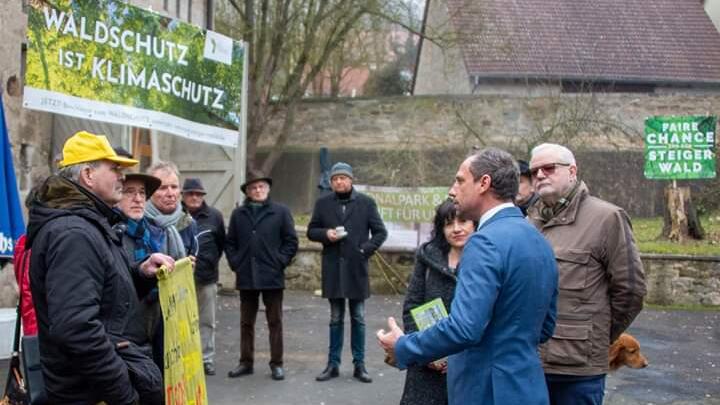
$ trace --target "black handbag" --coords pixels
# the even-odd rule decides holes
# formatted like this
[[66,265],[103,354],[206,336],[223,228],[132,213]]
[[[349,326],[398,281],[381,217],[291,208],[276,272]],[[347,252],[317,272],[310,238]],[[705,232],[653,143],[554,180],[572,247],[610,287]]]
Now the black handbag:
[[[23,336],[21,340],[22,351],[20,353],[22,360],[22,368],[21,379],[24,375],[23,384],[23,388],[26,395],[27,402],[22,402],[23,405],[44,405],[48,403],[40,360],[38,336]],[[14,344],[14,355],[17,354],[19,339],[20,341],[20,330],[22,299],[22,290],[19,299],[17,313],[16,330]],[[20,279],[21,283],[25,278],[25,274],[26,262],[29,257],[29,251],[25,251],[20,259],[18,264],[23,272]]]
[[22,373],[20,367],[20,357],[18,352],[20,336],[20,330],[21,314],[20,303],[18,303],[12,356],[10,360],[8,373],[3,397],[0,401],[1,405],[29,405],[30,403]]
[[37,336],[22,336],[22,361],[25,380],[25,387],[30,401],[30,405],[43,405],[48,403],[47,397],[45,391],[44,379],[42,372],[42,367],[40,361],[38,338]]
[[25,388],[24,383],[20,369],[20,360],[17,352],[14,352],[11,357],[9,370],[6,382],[4,397],[0,400],[0,404],[5,405],[29,405],[29,399]]

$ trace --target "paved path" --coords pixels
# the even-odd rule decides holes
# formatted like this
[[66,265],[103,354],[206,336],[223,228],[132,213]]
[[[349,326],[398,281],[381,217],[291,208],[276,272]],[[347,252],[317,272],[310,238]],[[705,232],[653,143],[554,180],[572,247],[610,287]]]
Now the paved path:
[[[384,365],[382,352],[375,342],[374,331],[385,326],[385,317],[391,315],[398,317],[401,312],[402,296],[374,296],[366,303],[367,353],[368,370],[375,381],[371,384],[363,384],[352,379],[352,366],[349,348],[349,321],[346,320],[346,337],[340,378],[321,383],[315,381],[314,376],[324,368],[327,358],[329,307],[327,301],[305,292],[291,292],[286,292],[284,313],[286,380],[277,382],[270,379],[267,333],[263,313],[259,314],[257,328],[255,374],[237,379],[227,379],[227,372],[236,364],[239,353],[239,301],[237,297],[222,296],[219,301],[220,306],[217,347],[217,375],[207,378],[210,405],[259,404],[267,405],[292,404],[307,404],[330,405],[336,404],[393,405],[398,404],[404,381],[404,373]],[[644,310],[630,330],[641,342],[643,350],[650,362],[650,367],[642,370],[622,369],[607,379],[606,404],[707,404],[720,405],[720,312],[700,312]]]
[[[384,365],[382,352],[374,340],[374,331],[385,326],[385,317],[389,315],[400,316],[402,296],[374,296],[366,303],[367,351],[368,369],[375,381],[371,384],[363,384],[351,378],[352,368],[347,332],[340,378],[319,384],[314,378],[325,366],[327,349],[329,310],[327,302],[306,292],[286,292],[284,317],[286,380],[277,382],[270,379],[267,333],[263,313],[259,314],[257,329],[255,374],[237,379],[228,379],[225,374],[236,365],[239,351],[239,299],[234,296],[221,296],[219,301],[217,375],[207,378],[210,405],[251,405],[310,404],[323,405],[346,404],[371,405],[398,405],[404,381],[404,373]],[[691,404],[720,405],[720,311],[697,312],[644,310],[629,331],[641,341],[643,353],[649,358],[650,367],[640,370],[622,369],[607,378],[606,405],[687,405]],[[0,368],[7,371],[7,360],[0,360]]]

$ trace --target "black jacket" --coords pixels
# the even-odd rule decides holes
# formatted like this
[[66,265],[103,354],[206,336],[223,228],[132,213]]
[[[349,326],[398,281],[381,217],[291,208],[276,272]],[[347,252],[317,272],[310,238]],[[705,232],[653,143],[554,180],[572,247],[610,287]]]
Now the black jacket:
[[[343,214],[343,204],[335,192],[319,198],[316,202],[311,220],[308,226],[307,235],[309,239],[323,244],[322,259],[322,293],[324,298],[367,299],[370,295],[368,268],[368,260],[387,238],[387,232],[374,200],[368,196],[358,192],[353,189]],[[347,237],[331,243],[327,236],[327,230],[338,226],[344,226],[347,233]]]
[[[410,310],[436,298],[440,298],[449,312],[457,281],[455,273],[448,267],[447,255],[443,255],[440,249],[432,243],[427,243],[419,247],[416,257],[415,268],[413,272],[403,306],[403,320],[405,333],[417,332],[417,327],[410,314]],[[408,368],[403,394],[400,404],[405,405],[421,404],[434,405],[448,404],[446,376],[425,366],[413,366]]]
[[[112,404],[132,404],[138,397],[136,390],[163,389],[160,371],[143,352],[148,348],[142,324],[139,304],[134,283],[142,284],[146,282],[136,269],[131,269],[119,235],[112,227],[120,218],[111,208],[90,192],[75,183],[57,176],[51,176],[46,180],[31,207],[28,229],[28,242],[32,247],[30,270],[31,287],[37,315],[40,354],[48,397],[52,404],[93,404],[102,401]],[[121,356],[121,350],[133,351],[133,370],[142,370],[143,375],[130,374],[128,365]],[[115,345],[122,341],[130,342],[124,350]]]
[[197,236],[199,247],[194,272],[194,276],[196,284],[201,285],[215,284],[218,280],[218,265],[224,249],[225,239],[226,232],[223,217],[221,212],[203,202],[202,207],[196,212],[192,214],[197,224],[198,230]]
[[259,209],[257,214],[253,215],[248,200],[241,206],[234,209],[230,220],[225,248],[226,256],[231,268],[236,274],[236,289],[241,290],[282,289],[285,285],[284,269],[288,266],[298,250],[298,239],[295,231],[293,218],[288,208],[281,204],[272,202],[268,199]]

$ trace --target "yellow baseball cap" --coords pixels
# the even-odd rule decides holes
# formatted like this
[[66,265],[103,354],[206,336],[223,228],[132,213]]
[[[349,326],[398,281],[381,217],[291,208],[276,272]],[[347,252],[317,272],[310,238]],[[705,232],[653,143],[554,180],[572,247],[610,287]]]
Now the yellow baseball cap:
[[140,162],[136,160],[119,156],[110,144],[106,136],[93,134],[86,131],[80,131],[71,136],[65,143],[63,149],[63,158],[59,163],[60,168],[75,164],[103,160],[108,160],[125,167],[134,166]]

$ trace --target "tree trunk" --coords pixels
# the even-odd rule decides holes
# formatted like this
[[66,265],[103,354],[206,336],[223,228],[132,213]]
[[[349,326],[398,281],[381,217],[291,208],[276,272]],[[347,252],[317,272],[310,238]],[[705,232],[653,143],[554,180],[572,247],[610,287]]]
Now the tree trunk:
[[704,232],[691,199],[690,187],[680,187],[674,188],[670,186],[665,188],[665,203],[666,201],[664,216],[663,237],[678,242],[683,242],[690,238],[695,239],[704,239]]

